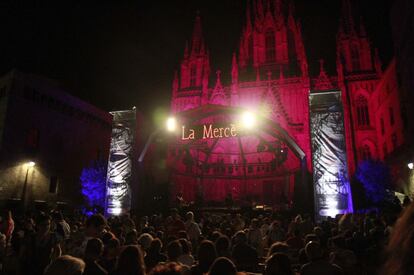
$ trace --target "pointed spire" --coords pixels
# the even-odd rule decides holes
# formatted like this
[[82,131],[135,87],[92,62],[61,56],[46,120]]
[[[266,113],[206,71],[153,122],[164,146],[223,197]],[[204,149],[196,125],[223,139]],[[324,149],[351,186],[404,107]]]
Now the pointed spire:
[[353,16],[352,8],[350,0],[342,0],[342,9],[341,14],[342,12],[341,18],[342,26],[345,33],[350,34],[354,32],[355,32],[355,27],[354,23]]
[[275,14],[276,18],[280,17],[282,14],[282,5],[281,0],[275,0]]
[[362,37],[366,37],[367,35],[365,27],[363,21],[362,17],[360,17],[360,27],[359,29],[361,38]]
[[216,87],[215,85],[216,89],[218,87],[222,87],[221,78],[221,72],[222,71],[218,70],[216,72]]
[[246,30],[249,34],[252,30],[251,15],[250,6],[250,2],[249,0],[247,1],[246,14]]
[[236,53],[233,53],[232,60],[232,84],[237,84],[238,82],[238,66],[237,62]]
[[203,43],[202,31],[201,24],[201,19],[198,11],[197,13],[194,26],[192,39],[191,48],[191,54],[195,54],[199,53]]
[[257,9],[258,17],[261,19],[265,18],[264,17],[264,10],[262,0],[256,0],[258,1],[257,4]]
[[176,93],[178,90],[179,83],[177,82],[179,81],[178,78],[178,72],[176,69],[174,73],[173,86],[173,93]]
[[189,55],[189,48],[188,41],[186,41],[185,49],[184,54],[184,58],[187,58]]

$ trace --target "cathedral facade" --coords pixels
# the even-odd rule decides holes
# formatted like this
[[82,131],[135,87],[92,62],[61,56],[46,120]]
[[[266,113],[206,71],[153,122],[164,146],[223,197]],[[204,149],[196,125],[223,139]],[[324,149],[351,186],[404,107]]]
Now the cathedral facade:
[[175,194],[182,194],[188,202],[202,196],[204,200],[220,201],[230,196],[235,200],[246,200],[269,204],[280,202],[287,203],[292,200],[301,167],[305,166],[307,171],[312,172],[312,154],[309,98],[310,92],[340,91],[343,108],[348,175],[354,175],[359,160],[384,158],[377,141],[379,128],[375,112],[377,107],[372,100],[376,87],[382,76],[381,64],[377,50],[373,48],[362,22],[356,23],[349,0],[343,0],[340,22],[336,40],[336,75],[328,75],[321,59],[319,75],[310,76],[301,25],[295,15],[292,1],[274,0],[255,0],[247,5],[245,23],[240,37],[239,46],[232,55],[231,83],[222,83],[220,70],[213,76],[210,65],[211,56],[203,37],[200,16],[196,17],[191,41],[186,46],[179,70],[175,73],[172,90],[171,110],[176,116],[192,117],[192,124],[219,123],[232,115],[225,112],[215,112],[216,109],[237,108],[260,111],[266,119],[275,124],[275,129],[292,139],[299,149],[295,152],[279,134],[272,135],[264,131],[253,136],[224,138],[216,140],[196,140],[192,142],[180,140],[171,144],[168,154],[168,162],[172,170],[171,177]]

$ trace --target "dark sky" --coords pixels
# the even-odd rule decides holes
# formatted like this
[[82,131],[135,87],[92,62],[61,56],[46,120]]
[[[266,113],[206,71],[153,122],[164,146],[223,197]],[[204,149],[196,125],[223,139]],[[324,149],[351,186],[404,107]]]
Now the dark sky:
[[[135,105],[148,116],[152,116],[155,110],[161,108],[168,109],[173,75],[182,57],[186,40],[190,39],[196,11],[200,11],[204,35],[211,54],[212,72],[220,68],[223,72],[224,79],[228,78],[232,52],[236,50],[244,18],[245,0],[205,0],[125,1],[121,0],[105,1],[68,0],[50,1],[0,0],[0,28],[1,32],[0,53],[0,73],[2,74],[13,68],[26,72],[41,74],[60,81],[71,93],[105,110],[125,109]],[[335,72],[335,37],[338,26],[341,0],[295,0],[296,17],[301,19],[305,46],[312,75],[318,73],[318,59],[325,58],[328,71]],[[367,31],[374,46],[379,48],[383,63],[387,64],[392,54],[392,45],[389,21],[390,4],[388,0],[356,1],[359,12],[366,24]]]

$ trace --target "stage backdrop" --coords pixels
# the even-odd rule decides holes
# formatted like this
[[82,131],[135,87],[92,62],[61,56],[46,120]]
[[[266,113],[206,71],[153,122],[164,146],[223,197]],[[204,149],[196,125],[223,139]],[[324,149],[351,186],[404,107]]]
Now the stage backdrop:
[[310,92],[310,114],[312,149],[313,176],[315,203],[315,213],[317,218],[329,216],[333,217],[337,214],[352,212],[353,211],[347,164],[346,153],[345,132],[344,128],[342,104],[340,91],[329,91],[325,92]]
[[106,215],[120,215],[128,212],[131,207],[131,188],[130,186],[132,178],[132,155],[134,146],[136,118],[136,112],[134,108],[133,110],[120,111],[110,112],[113,116],[112,131],[110,153],[108,164],[107,180],[106,185],[106,192],[105,211]]

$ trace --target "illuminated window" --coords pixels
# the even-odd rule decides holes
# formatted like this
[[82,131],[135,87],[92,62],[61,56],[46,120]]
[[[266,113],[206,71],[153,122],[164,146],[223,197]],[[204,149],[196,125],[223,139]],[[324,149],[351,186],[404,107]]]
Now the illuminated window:
[[196,86],[196,73],[197,73],[196,69],[196,65],[194,63],[192,66],[191,64],[190,75],[190,86]]
[[368,108],[368,103],[366,99],[366,98],[361,95],[357,98],[356,102],[357,118],[358,126],[363,127],[369,126],[370,124]]
[[265,50],[266,48],[265,57],[267,62],[271,62],[275,61],[275,35],[273,31],[273,30],[270,29],[266,31],[265,36]]
[[395,121],[394,122],[394,117],[393,108],[389,108],[389,113],[390,125],[393,126]]
[[360,63],[358,49],[357,45],[352,45],[351,49],[351,53],[352,69],[355,70],[359,70],[360,68]]

